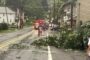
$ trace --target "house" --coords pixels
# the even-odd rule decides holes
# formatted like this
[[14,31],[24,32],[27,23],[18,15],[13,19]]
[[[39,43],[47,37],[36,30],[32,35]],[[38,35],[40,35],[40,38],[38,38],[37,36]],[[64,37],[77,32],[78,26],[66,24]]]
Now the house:
[[[73,19],[75,19],[76,20],[76,23],[81,22],[84,23],[90,21],[90,4],[89,4],[90,3],[90,0],[77,0],[75,1],[75,5],[73,6]],[[64,10],[66,10],[67,13],[68,13],[68,11],[70,12],[71,8],[69,8],[70,7],[70,4],[69,3],[68,4],[66,3],[64,7]],[[70,14],[72,14],[70,13]],[[69,8],[69,9],[68,8]],[[70,9],[70,10],[69,10]]]
[[90,21],[90,0],[77,0],[77,5],[78,11],[77,12],[79,17],[79,21],[80,20],[84,23],[88,21]]
[[[72,3],[69,2],[67,2],[63,6],[62,8],[64,13],[63,15],[63,20],[68,23],[69,25],[73,25],[77,27],[80,26],[83,23],[83,24],[89,21],[90,22],[90,4],[89,4],[90,3],[90,0],[76,0],[76,1],[74,1],[74,4],[72,5]],[[72,6],[73,6],[73,7]]]
[[76,25],[77,15],[76,3],[75,1],[72,5],[71,1],[69,1],[64,4],[63,5],[61,9],[63,10],[60,12],[63,12],[62,15],[63,18],[62,19],[66,25],[67,23],[68,26],[72,26],[71,27]]
[[16,13],[14,11],[7,7],[0,7],[0,23],[6,23],[11,25],[11,24],[15,23],[15,21]]

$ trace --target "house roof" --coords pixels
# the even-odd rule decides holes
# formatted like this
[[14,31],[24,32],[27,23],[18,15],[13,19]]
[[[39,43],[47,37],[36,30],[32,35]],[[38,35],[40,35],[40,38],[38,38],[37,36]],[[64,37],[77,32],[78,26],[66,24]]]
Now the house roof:
[[7,13],[13,13],[11,14],[16,13],[14,11],[7,7],[0,7],[0,13],[6,13],[6,9],[7,11]]

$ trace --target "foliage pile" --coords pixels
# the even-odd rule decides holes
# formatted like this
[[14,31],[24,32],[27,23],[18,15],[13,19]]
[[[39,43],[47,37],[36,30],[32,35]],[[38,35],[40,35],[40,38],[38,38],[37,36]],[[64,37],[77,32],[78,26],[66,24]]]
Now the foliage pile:
[[46,38],[34,41],[33,44],[33,45],[40,46],[47,46],[48,45],[53,46],[59,48],[64,48],[69,49],[67,48],[74,49],[84,49],[84,45],[82,37],[80,34],[73,32],[71,32],[69,33],[66,32],[61,34],[63,35],[58,38],[57,36],[52,37],[50,36]]
[[[47,45],[53,46],[58,48],[66,48],[66,49],[79,49],[79,50],[84,50],[87,46],[88,39],[87,38],[88,38],[88,35],[90,35],[90,25],[88,25],[87,24],[80,27],[77,31],[74,30],[74,31],[68,30],[64,28],[64,29],[63,28],[61,32],[59,34],[58,36],[53,36],[54,37],[50,36],[33,42],[34,45],[36,45],[36,46],[47,46]],[[59,36],[60,35],[60,36]],[[58,36],[59,36],[59,37]]]

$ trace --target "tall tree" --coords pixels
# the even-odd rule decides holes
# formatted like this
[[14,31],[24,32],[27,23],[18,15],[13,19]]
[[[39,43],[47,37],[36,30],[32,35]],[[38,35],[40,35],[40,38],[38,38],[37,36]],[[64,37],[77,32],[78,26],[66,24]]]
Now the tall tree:
[[12,8],[15,9],[18,7],[19,8],[22,10],[24,10],[26,14],[30,16],[34,16],[43,17],[46,7],[45,9],[45,5],[47,5],[47,1],[46,3],[47,0],[7,0],[7,5]]
[[[24,13],[25,13],[25,15],[27,15],[32,17],[44,18],[45,17],[46,7],[47,6],[47,0],[6,0],[7,3],[7,6],[11,7],[13,10],[16,10],[18,8],[21,14],[22,14],[21,16],[24,16]],[[23,13],[23,12],[25,12]]]

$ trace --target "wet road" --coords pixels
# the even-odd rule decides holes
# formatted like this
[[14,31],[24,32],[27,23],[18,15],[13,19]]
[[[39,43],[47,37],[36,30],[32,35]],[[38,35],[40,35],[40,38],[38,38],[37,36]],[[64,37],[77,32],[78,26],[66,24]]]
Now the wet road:
[[38,48],[34,46],[31,45],[31,44],[33,41],[38,39],[44,37],[44,36],[38,38],[38,36],[33,35],[31,36],[25,40],[21,41],[22,42],[18,44],[20,44],[20,46],[24,45],[28,47],[28,48],[23,49],[11,48],[10,48],[8,52],[7,50],[7,53],[5,55],[1,54],[4,56],[1,56],[1,60],[19,60],[17,59],[22,60],[48,60],[48,55],[47,51],[48,53],[47,47],[42,48]]
[[[60,49],[58,49],[54,47],[50,47],[50,49],[46,46],[44,46],[40,48],[36,47],[30,44],[33,42],[33,41],[39,39],[36,35],[36,38],[35,35],[33,35],[31,36],[25,40],[23,40],[20,44],[19,42],[20,46],[25,46],[29,48],[17,49],[17,47],[15,48],[10,48],[8,52],[5,54],[1,60],[86,60],[86,57],[84,52],[76,51],[67,51]],[[40,38],[42,38],[41,36]]]
[[30,28],[25,28],[21,30],[11,33],[3,34],[5,35],[0,35],[0,42],[13,38],[21,35],[26,33],[30,31],[32,31],[32,27],[28,27]]
[[75,51],[67,51],[60,49],[58,49],[54,47],[48,46],[50,47],[46,46],[42,46],[41,48],[36,47],[30,44],[34,41],[37,40],[46,36],[47,34],[46,32],[45,36],[41,36],[41,37],[36,36],[33,34],[29,37],[19,43],[19,46],[24,46],[25,48],[18,49],[18,48],[14,46],[13,47],[9,47],[11,48],[6,52],[0,55],[0,60],[86,60],[86,57],[85,52]]

